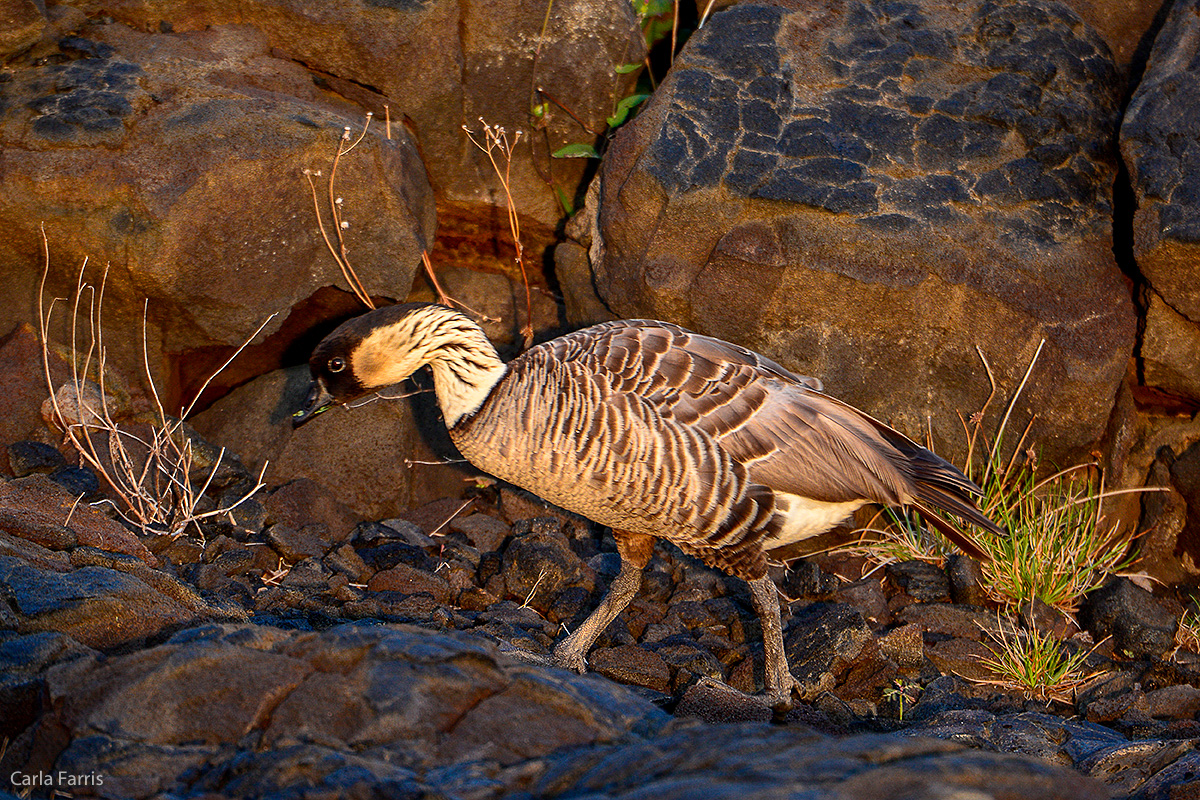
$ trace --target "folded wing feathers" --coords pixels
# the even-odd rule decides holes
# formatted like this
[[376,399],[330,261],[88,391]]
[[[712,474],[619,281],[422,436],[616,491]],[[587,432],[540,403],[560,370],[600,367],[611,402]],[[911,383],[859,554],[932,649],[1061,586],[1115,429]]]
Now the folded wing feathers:
[[[624,321],[604,324],[548,342],[546,355],[561,361],[579,361],[604,384],[604,393],[613,398],[626,394],[642,398],[664,419],[712,437],[747,474],[742,506],[709,510],[730,515],[721,536],[765,524],[775,511],[770,488],[834,503],[865,497],[886,505],[910,505],[923,511],[931,524],[973,556],[982,554],[962,533],[928,510],[942,510],[995,533],[1003,531],[977,510],[970,498],[980,490],[949,463],[880,422],[842,402],[819,392],[820,381],[791,373],[774,362],[739,346],[691,333],[670,324],[647,321]],[[669,450],[697,454],[691,470],[703,472],[702,443],[679,441],[676,426],[668,425]],[[611,446],[624,450],[631,432],[620,423],[610,419],[607,430],[617,432]],[[710,504],[720,495],[711,483],[691,486]],[[660,453],[646,452],[643,457],[658,458]]]

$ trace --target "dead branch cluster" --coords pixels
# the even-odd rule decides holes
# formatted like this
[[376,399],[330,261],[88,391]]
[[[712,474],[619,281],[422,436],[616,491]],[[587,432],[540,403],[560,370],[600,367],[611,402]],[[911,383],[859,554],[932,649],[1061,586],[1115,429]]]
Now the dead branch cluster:
[[[148,354],[145,305],[143,309],[143,367],[154,408],[153,419],[145,423],[120,422],[106,379],[108,368],[101,314],[108,269],[103,272],[98,286],[85,282],[87,259],[81,264],[70,306],[70,374],[66,382],[55,388],[50,366],[49,332],[56,305],[68,298],[54,298],[45,306],[45,285],[49,270],[49,245],[43,230],[44,271],[39,289],[39,319],[44,376],[50,395],[44,408],[52,424],[63,432],[64,439],[96,474],[109,493],[111,503],[121,518],[141,532],[179,537],[190,530],[201,533],[200,524],[207,520],[228,515],[264,487],[265,462],[253,486],[230,501],[217,504],[205,497],[223,467],[229,464],[224,447],[213,454],[200,452],[211,447],[194,435],[183,420],[193,409],[195,401],[176,416],[167,414],[155,386]],[[86,346],[81,356],[79,321],[84,310],[87,314]],[[204,384],[197,397],[249,342],[249,338]],[[269,317],[254,335],[270,321]]]

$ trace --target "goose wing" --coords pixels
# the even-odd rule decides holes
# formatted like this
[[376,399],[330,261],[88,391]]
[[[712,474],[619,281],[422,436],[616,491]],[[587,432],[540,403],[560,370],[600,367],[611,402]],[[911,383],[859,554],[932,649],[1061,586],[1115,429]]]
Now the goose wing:
[[665,323],[640,320],[609,323],[580,332],[580,338],[567,337],[560,358],[583,360],[618,393],[629,392],[647,400],[664,417],[710,435],[729,456],[746,467],[753,482],[818,501],[837,503],[863,499],[890,505],[915,505],[942,509],[996,532],[1001,530],[979,512],[970,498],[980,490],[952,465],[886,425],[844,403],[820,392],[820,381],[795,374],[753,351]]
[[714,437],[697,427],[677,421],[644,395],[613,388],[622,381],[587,357],[559,359],[552,348],[541,346],[518,358],[479,413],[449,432],[462,453],[475,465],[563,507],[615,528],[664,537],[712,566],[749,578],[761,577],[766,567],[759,544],[765,532],[774,531],[775,494],[751,479],[746,468],[721,447]]
[[660,415],[708,434],[735,460],[746,466],[755,481],[785,492],[827,502],[841,502],[864,498],[892,504],[907,501],[906,481],[887,452],[888,448],[869,420],[854,409],[816,391],[820,384],[816,379],[796,375],[776,363],[745,348],[659,322],[637,320],[603,324],[559,340],[564,346],[558,356],[565,360],[581,359],[608,382],[613,393],[632,393],[650,403]]
[[[986,556],[959,531],[931,513],[931,509],[945,511],[1000,536],[1005,532],[979,511],[972,497],[981,493],[978,487],[950,463],[881,422],[836,399],[809,389],[785,386],[766,389],[760,400],[758,387],[742,394],[751,398],[731,401],[719,410],[697,418],[695,425],[706,428],[715,418],[720,426],[733,425],[728,432],[718,437],[719,445],[747,467],[752,479],[781,490],[815,499],[838,502],[857,497],[888,505],[909,505],[921,511],[930,523],[969,554],[986,560]],[[683,408],[692,404],[683,398]]]

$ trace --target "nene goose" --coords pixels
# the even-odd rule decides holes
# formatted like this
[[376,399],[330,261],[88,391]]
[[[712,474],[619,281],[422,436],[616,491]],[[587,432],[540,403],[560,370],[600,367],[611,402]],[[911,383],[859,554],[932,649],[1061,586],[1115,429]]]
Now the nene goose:
[[[404,304],[376,310],[342,324],[316,347],[309,362],[314,383],[294,422],[297,426],[325,409],[405,379],[424,366],[431,367],[436,397],[452,440],[474,466],[613,529],[621,559],[620,573],[595,612],[553,650],[555,664],[582,672],[591,644],[636,595],[656,537],[664,538],[710,566],[747,580],[764,633],[766,698],[777,711],[789,707],[795,682],[785,662],[777,592],[767,573],[765,551],[824,532],[868,502],[944,511],[997,534],[1002,531],[978,510],[970,497],[980,490],[955,467],[889,427],[820,391],[817,380],[797,376],[755,352],[663,322],[638,320],[603,323],[539,345],[505,364],[480,328],[465,316],[437,304]],[[924,517],[970,554],[982,554],[962,533],[932,513]]]

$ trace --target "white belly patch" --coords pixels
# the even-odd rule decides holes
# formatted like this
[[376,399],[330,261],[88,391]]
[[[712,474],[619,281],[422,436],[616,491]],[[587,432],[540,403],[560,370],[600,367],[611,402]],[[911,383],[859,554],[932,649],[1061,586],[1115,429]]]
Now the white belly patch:
[[856,510],[866,504],[868,500],[856,500],[844,502],[822,502],[787,493],[776,492],[776,513],[782,518],[783,522],[779,533],[763,542],[764,549],[771,549],[802,540],[824,533],[847,518]]

